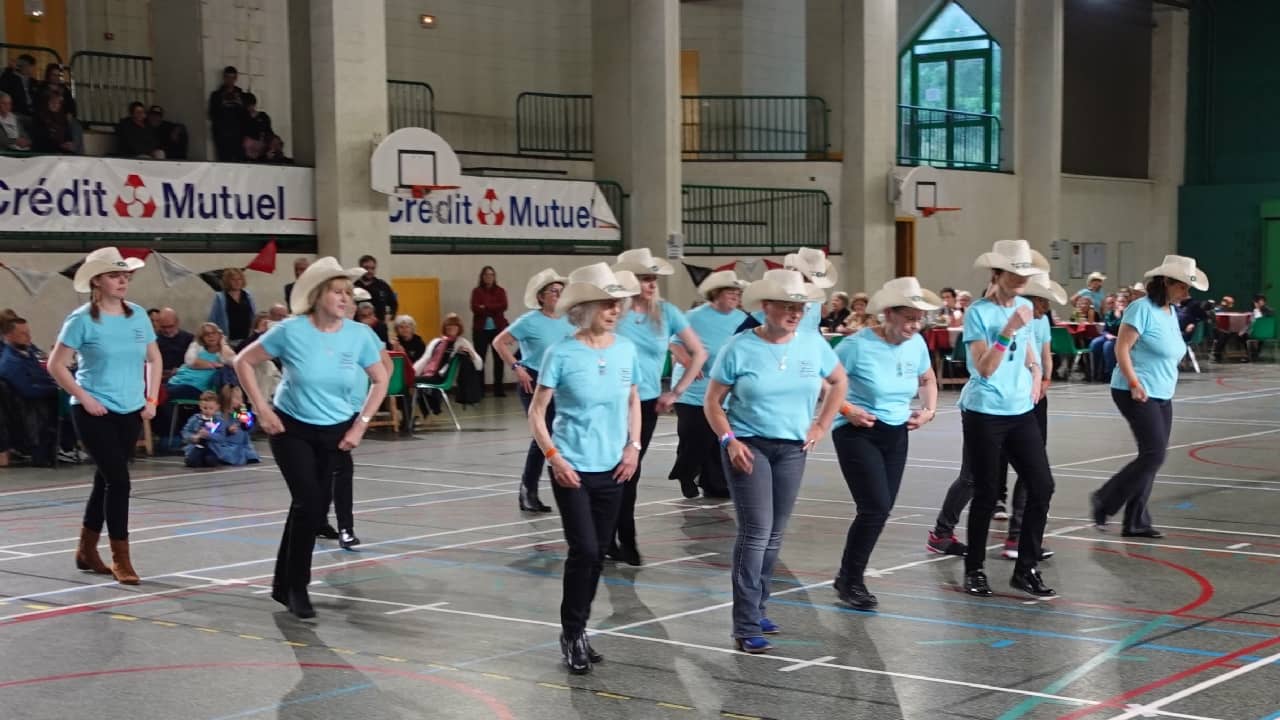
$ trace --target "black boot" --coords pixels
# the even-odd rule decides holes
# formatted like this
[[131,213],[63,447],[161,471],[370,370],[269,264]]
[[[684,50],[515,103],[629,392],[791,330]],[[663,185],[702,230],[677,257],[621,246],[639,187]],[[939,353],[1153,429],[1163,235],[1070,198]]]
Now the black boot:
[[878,605],[878,599],[870,593],[863,582],[852,582],[837,580],[834,586],[840,600],[851,607],[858,610],[872,610]]
[[585,632],[570,640],[563,632],[559,638],[563,661],[569,671],[573,674],[580,675],[590,673],[592,668],[592,663]]
[[1038,570],[1034,568],[1015,569],[1010,581],[1011,587],[1037,597],[1052,597],[1057,594],[1053,589],[1046,586]]
[[287,604],[290,613],[301,619],[308,619],[316,616],[316,612],[311,603],[306,589],[293,589],[288,592],[288,600]]
[[519,507],[522,512],[530,512],[549,513],[553,509],[541,502],[537,494],[536,489],[531,490],[522,484],[519,489]]
[[340,538],[338,531],[331,525],[326,522],[325,525],[320,528],[316,531],[316,536],[327,539],[335,540]]

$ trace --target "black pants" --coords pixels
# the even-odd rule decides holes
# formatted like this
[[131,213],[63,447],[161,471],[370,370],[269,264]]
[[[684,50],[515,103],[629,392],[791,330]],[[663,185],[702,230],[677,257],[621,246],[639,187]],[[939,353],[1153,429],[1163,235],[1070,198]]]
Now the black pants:
[[905,424],[894,426],[877,421],[874,426],[867,428],[844,425],[833,432],[832,437],[841,470],[857,508],[856,515],[848,531],[837,581],[838,585],[861,584],[868,561],[896,500],[908,455],[908,430]]
[[678,403],[674,406],[677,417],[677,427],[678,443],[675,461],[669,473],[669,479],[692,482],[696,479],[706,495],[716,497],[728,497],[729,493],[725,481],[718,438],[708,423],[702,406]]
[[1019,542],[1018,570],[1030,569],[1037,565],[1050,502],[1054,489],[1054,482],[1049,466],[1043,438],[1033,411],[1011,416],[993,415],[964,410],[962,417],[964,451],[974,476],[974,495],[968,518],[968,547],[965,561],[966,573],[982,569],[985,561],[987,537],[999,487],[999,475],[1002,457],[1006,457],[1026,488],[1026,503]]
[[84,528],[101,533],[105,522],[109,537],[114,540],[128,540],[128,510],[131,487],[128,464],[141,431],[141,412],[119,414],[108,411],[104,416],[92,416],[79,404],[73,406],[73,419],[78,436],[96,466],[92,490],[86,506],[83,523]]
[[[486,330],[482,328],[475,328],[473,332],[473,343],[477,353],[493,370],[492,374],[493,380],[493,392],[495,396],[504,396],[504,362],[495,349],[491,354],[490,351],[493,341],[501,331],[497,330]],[[483,386],[483,373],[480,380]]]
[[1149,398],[1144,404],[1133,400],[1130,391],[1111,389],[1113,400],[1128,423],[1138,445],[1138,455],[1104,484],[1096,493],[1096,497],[1106,515],[1112,515],[1124,508],[1123,532],[1139,532],[1151,529],[1152,525],[1148,504],[1156,475],[1165,460],[1172,423],[1173,410],[1172,401]]
[[579,472],[581,487],[572,490],[553,483],[553,494],[560,513],[568,546],[568,555],[564,566],[561,620],[563,632],[571,638],[585,631],[603,566],[604,551],[613,536],[614,528],[623,496],[623,486],[613,478],[613,471],[600,472]]
[[617,542],[621,547],[636,548],[636,529],[634,513],[637,497],[638,485],[641,475],[641,465],[656,427],[657,417],[656,406],[657,398],[640,401],[641,425],[641,448],[635,472],[630,480],[623,484],[623,494],[617,522]]
[[294,589],[303,590],[309,585],[316,530],[322,526],[327,511],[325,486],[331,484],[341,452],[337,446],[354,419],[333,425],[321,426],[305,423],[283,413],[278,413],[285,431],[270,438],[270,447],[290,491],[291,502],[278,553],[272,589],[284,592]]
[[[953,535],[961,513],[973,498],[973,476],[967,453],[962,452],[962,464],[958,475],[950,487],[935,522],[934,534],[944,538]],[[1019,477],[1015,484],[1009,508],[1010,517],[1007,532],[1007,539],[1019,540],[1025,512],[1026,498],[1025,485]],[[1044,441],[1047,448],[1047,397],[1043,397],[1033,410]],[[1002,455],[1000,464],[998,501],[1003,502],[1007,494],[1007,482],[1009,465],[1007,456]]]
[[353,530],[353,483],[354,465],[351,453],[339,450],[334,460],[332,478],[330,483],[322,485],[324,513],[321,526],[327,521],[328,507],[332,504],[339,529]]
[[[524,487],[530,491],[536,492],[539,480],[545,464],[545,457],[535,441],[531,440],[526,456],[521,482]],[[523,408],[527,416],[533,395],[528,393],[517,383],[516,389]],[[545,421],[549,434],[552,427],[555,416],[554,398],[548,404],[545,415]],[[532,369],[526,368],[526,372],[531,376],[533,385],[536,390],[538,373]]]

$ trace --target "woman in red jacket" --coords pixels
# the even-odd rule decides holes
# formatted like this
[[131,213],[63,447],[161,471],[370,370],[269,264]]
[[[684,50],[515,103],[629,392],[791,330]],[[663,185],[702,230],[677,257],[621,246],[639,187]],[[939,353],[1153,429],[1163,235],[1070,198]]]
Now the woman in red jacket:
[[[473,290],[471,296],[471,309],[473,313],[473,343],[478,354],[483,358],[489,353],[493,340],[508,324],[504,314],[509,305],[505,289],[497,284],[495,269],[491,266],[484,266],[480,273],[478,284]],[[495,397],[505,397],[503,381],[504,371],[503,361],[494,351],[494,360],[490,363],[493,369],[493,393]]]

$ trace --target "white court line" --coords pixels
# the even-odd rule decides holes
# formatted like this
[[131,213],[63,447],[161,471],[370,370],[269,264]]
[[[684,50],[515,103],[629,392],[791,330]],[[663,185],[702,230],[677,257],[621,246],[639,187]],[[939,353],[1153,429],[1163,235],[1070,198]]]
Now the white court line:
[[1278,653],[1232,670],[1161,698],[1153,702],[1135,706],[1125,712],[1107,719],[1110,720],[1129,720],[1136,717],[1147,717],[1149,712],[1157,712],[1164,706],[1198,693],[1215,686],[1273,663],[1280,659],[1280,653]]
[[650,568],[703,558],[721,554],[717,552],[707,552],[688,556],[669,559],[653,563],[646,563],[641,567]]
[[1192,401],[1199,405],[1219,404],[1229,402],[1238,402],[1280,396],[1279,392],[1269,392],[1267,393],[1233,397],[1211,400],[1207,399],[1198,401]]
[[[131,484],[160,480],[209,476],[235,472],[243,472],[246,468],[238,467],[233,469],[203,471],[197,472],[193,470],[185,473],[135,478],[131,478]],[[0,497],[28,494],[54,492],[65,490],[92,488],[92,482],[83,484],[67,485],[0,492]]]
[[450,603],[444,601],[423,605],[403,607],[399,609],[385,612],[386,615],[394,615],[421,610],[433,609],[447,605]]
[[779,672],[792,672],[817,665],[820,665],[836,659],[838,657],[829,655],[820,657],[812,660],[804,661],[783,667],[778,669]]
[[1229,550],[1238,550],[1246,548],[1251,546],[1251,543],[1238,543],[1226,547]]
[[[1065,534],[1056,535],[1063,539],[1085,542],[1096,542],[1140,547],[1198,551],[1212,553],[1273,558],[1280,558],[1280,554],[1254,551],[1236,550],[1226,548],[1193,546],[1119,539],[1111,539],[1103,536],[1093,537],[1084,537]],[[1075,529],[1084,529],[1091,526],[1082,526]]]
[[[1204,445],[1261,436],[1280,432],[1280,428],[1266,430],[1244,434],[1208,439],[1168,446],[1168,450],[1180,449],[1200,445]],[[1052,465],[1051,469],[1070,467],[1083,464],[1090,464],[1107,460],[1121,459],[1136,456],[1136,451],[1129,453],[1067,463]]]

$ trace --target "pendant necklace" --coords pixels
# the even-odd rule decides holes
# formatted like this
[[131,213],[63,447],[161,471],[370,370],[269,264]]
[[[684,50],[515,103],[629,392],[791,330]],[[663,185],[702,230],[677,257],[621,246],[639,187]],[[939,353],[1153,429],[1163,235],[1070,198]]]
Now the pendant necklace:
[[772,350],[772,345],[776,344],[764,339],[763,336],[758,335],[769,349],[770,354],[778,361],[777,369],[784,372],[787,368],[787,361],[789,354],[789,346],[784,352],[781,358],[778,358],[777,354]]

